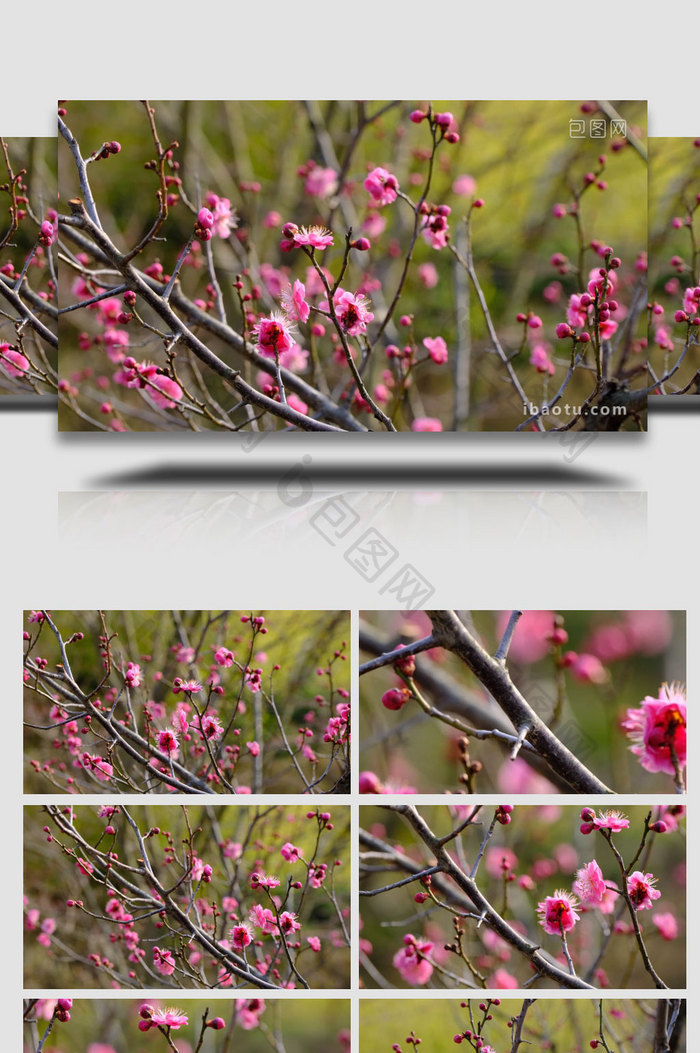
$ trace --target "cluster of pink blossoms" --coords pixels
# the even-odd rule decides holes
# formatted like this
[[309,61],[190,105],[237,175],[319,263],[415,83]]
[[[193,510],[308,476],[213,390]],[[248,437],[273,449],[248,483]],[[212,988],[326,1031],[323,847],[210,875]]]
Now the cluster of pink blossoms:
[[[612,913],[616,897],[620,892],[616,885],[606,883],[599,865],[595,858],[579,869],[573,884],[572,893],[558,889],[553,896],[548,896],[538,904],[539,921],[547,933],[554,935],[562,935],[571,930],[580,919],[579,906],[598,908],[604,914]],[[657,880],[650,872],[634,871],[626,880],[626,892],[635,911],[651,909],[654,901],[660,898],[661,892],[654,887]],[[629,827],[629,820],[617,810],[607,810],[598,815],[592,808],[584,808],[581,813],[581,833],[588,834],[596,830],[615,833]],[[670,922],[664,917],[657,926],[666,939],[673,938],[670,934],[678,929],[672,915]],[[658,821],[649,827],[655,832],[664,832],[669,828],[665,822]]]

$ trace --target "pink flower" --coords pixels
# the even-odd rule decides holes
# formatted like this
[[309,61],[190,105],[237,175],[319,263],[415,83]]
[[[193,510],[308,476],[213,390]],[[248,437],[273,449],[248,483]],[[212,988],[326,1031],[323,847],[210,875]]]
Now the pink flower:
[[627,892],[636,911],[643,909],[651,909],[654,900],[660,898],[661,892],[652,886],[658,881],[651,873],[645,874],[640,871],[634,871],[627,881]]
[[263,999],[238,999],[236,1002],[236,1020],[239,1026],[244,1030],[251,1030],[259,1025],[259,1019],[266,1007]]
[[435,418],[427,417],[416,417],[412,423],[411,430],[415,432],[440,432],[443,430],[441,421]]
[[609,680],[609,674],[597,656],[585,653],[575,654],[571,652],[572,656],[572,660],[569,665],[570,670],[575,679],[582,683],[603,684]]
[[437,286],[439,279],[438,271],[433,263],[427,262],[419,265],[417,269],[417,273],[425,288],[430,289]]
[[106,782],[110,781],[113,776],[113,766],[108,762],[97,756],[91,756],[87,753],[84,753],[81,758],[83,766],[87,769],[100,781]]
[[213,213],[213,225],[212,230],[213,234],[221,238],[228,238],[232,228],[235,228],[237,224],[235,212],[231,208],[231,204],[229,198],[222,198],[213,193],[207,193],[206,198],[207,204]]
[[294,285],[289,284],[283,292],[281,297],[283,309],[290,317],[303,323],[308,320],[310,313],[310,306],[305,298],[306,292],[304,284],[299,280],[295,280]]
[[629,827],[630,823],[629,819],[625,817],[618,810],[610,809],[603,812],[598,816],[594,816],[591,822],[596,829],[608,829],[614,832],[618,832]]
[[199,729],[204,738],[208,740],[217,740],[223,733],[223,726],[219,718],[211,714],[203,714],[199,721]]
[[250,879],[250,886],[252,889],[256,889],[260,887],[271,889],[280,885],[280,880],[270,876],[268,876],[256,871],[251,874]]
[[656,914],[652,919],[653,922],[663,939],[670,941],[676,938],[678,934],[678,924],[674,915],[669,912]]
[[418,940],[411,934],[407,934],[403,937],[404,945],[393,957],[393,964],[400,973],[404,981],[412,985],[424,985],[430,980],[433,970],[433,965],[422,955],[429,954],[433,949],[433,943]]
[[375,167],[368,175],[364,181],[364,187],[369,193],[375,205],[380,207],[393,203],[396,199],[399,185],[395,176],[382,167]]
[[142,671],[139,665],[129,661],[125,675],[125,682],[128,687],[133,688],[137,688],[143,684],[144,680]]
[[175,381],[166,375],[157,373],[151,378],[150,383],[146,388],[145,393],[152,402],[161,407],[168,409],[172,408],[182,399],[183,391],[180,385]]
[[[366,332],[367,326],[374,318],[374,314],[368,310],[369,302],[366,297],[343,290],[338,288],[333,297],[333,301],[336,317],[343,330],[351,336],[355,336]],[[330,309],[326,300],[320,307],[324,310]]]
[[166,976],[171,975],[175,970],[175,962],[172,953],[168,949],[162,950],[156,946],[153,950],[153,962],[157,971]]
[[333,244],[333,233],[322,226],[300,227],[288,222],[283,228],[284,239],[281,244],[282,248],[288,250],[295,247],[302,247],[306,246],[315,249],[325,249]]
[[538,904],[537,911],[540,916],[538,920],[548,934],[557,935],[571,931],[580,917],[576,909],[578,902],[576,897],[562,890],[556,890],[553,896],[548,896]]
[[311,937],[307,937],[307,941],[310,947],[314,953],[319,953],[321,949],[321,942],[319,938],[313,936]]
[[279,916],[279,926],[281,931],[286,935],[290,935],[301,928],[301,924],[298,922],[296,914],[288,911],[282,911]]
[[401,709],[411,698],[411,692],[406,688],[401,687],[388,689],[382,696],[381,701],[383,706],[388,709],[396,711]]
[[599,865],[593,860],[585,865],[577,871],[577,876],[572,887],[574,892],[580,899],[583,904],[598,905],[602,903],[606,888]]
[[157,1009],[152,1012],[150,1018],[154,1025],[167,1027],[176,1030],[188,1023],[188,1017],[184,1012],[176,1008],[169,1007],[165,1009]]
[[[516,978],[504,968],[498,968],[490,978],[489,986],[498,989],[511,989],[518,988],[520,985]],[[487,1047],[482,1046],[479,1053],[484,1053]]]
[[249,945],[253,939],[253,934],[249,926],[244,923],[236,924],[229,932],[229,935],[233,948],[240,951]]
[[370,793],[381,794],[384,788],[378,776],[371,771],[360,772],[358,784],[359,793],[363,794]]
[[449,239],[449,231],[447,219],[443,214],[435,212],[424,217],[421,233],[426,240],[434,249],[439,250],[447,246]]
[[549,352],[547,346],[538,344],[533,347],[529,360],[531,365],[533,365],[538,372],[542,373],[546,373],[551,376],[555,374],[555,367],[549,356]]
[[276,934],[278,930],[277,921],[274,912],[269,908],[263,907],[259,904],[255,904],[249,911],[249,919],[251,924],[261,929],[267,935]]
[[448,359],[448,350],[444,339],[440,336],[432,338],[428,337],[424,338],[422,342],[428,351],[431,359],[437,364],[445,364]]
[[647,771],[675,775],[673,754],[680,769],[686,767],[686,696],[684,688],[679,684],[663,683],[657,697],[646,696],[638,709],[628,709],[626,718],[621,725],[632,742],[630,750],[640,758],[640,762]]
[[234,653],[224,647],[220,647],[215,653],[214,658],[218,665],[224,667],[228,668],[233,665],[235,657]]
[[331,168],[325,168],[318,166],[314,166],[305,181],[304,189],[307,194],[321,198],[327,198],[336,191],[338,187],[338,181],[336,172]]
[[254,327],[253,332],[257,339],[259,349],[262,353],[273,357],[283,352],[291,350],[295,342],[291,334],[291,325],[289,319],[279,312],[272,312],[269,317],[264,317],[258,321]]
[[157,741],[158,749],[163,753],[175,755],[178,751],[178,739],[175,731],[168,729],[162,729],[157,734]]
[[260,747],[258,741],[251,741],[246,743],[246,746],[250,753],[253,757],[257,757],[260,752]]
[[458,177],[453,183],[452,189],[455,194],[459,196],[471,196],[476,192],[477,184],[473,176],[466,174]]
[[300,849],[290,842],[286,842],[280,849],[281,854],[284,859],[289,862],[294,862],[300,858]]
[[13,378],[17,378],[23,376],[29,368],[29,360],[20,352],[11,347],[6,343],[0,343],[0,366],[6,374]]

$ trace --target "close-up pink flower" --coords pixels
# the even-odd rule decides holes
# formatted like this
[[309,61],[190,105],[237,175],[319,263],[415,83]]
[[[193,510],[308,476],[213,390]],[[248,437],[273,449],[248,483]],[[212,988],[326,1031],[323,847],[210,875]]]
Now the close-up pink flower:
[[596,861],[592,860],[579,869],[573,884],[573,891],[578,897],[582,904],[597,906],[601,904],[606,891],[606,886],[601,869]]
[[429,981],[433,973],[433,965],[423,956],[431,953],[434,946],[432,942],[419,940],[408,933],[404,938],[404,946],[393,956],[393,964],[400,973],[403,980],[412,985],[421,986]]
[[578,903],[576,897],[563,890],[556,890],[553,896],[548,896],[542,901],[538,903],[537,910],[539,917],[539,922],[548,934],[557,935],[571,931],[579,920],[580,916],[577,911]]
[[639,759],[641,764],[648,772],[664,772],[672,776],[686,767],[686,691],[679,683],[665,684],[660,687],[657,697],[647,696],[643,699],[639,708],[631,708],[627,710],[626,718],[621,725],[632,742],[630,749]]
[[265,355],[273,357],[286,351],[290,351],[294,345],[295,341],[291,331],[291,324],[288,317],[281,313],[273,311],[269,316],[261,318],[255,325],[253,330],[260,352]]
[[175,970],[175,962],[171,951],[167,949],[162,949],[156,946],[153,950],[153,963],[157,971],[166,976],[172,975]]
[[176,1030],[188,1024],[188,1018],[187,1014],[177,1008],[171,1007],[161,1009],[155,1009],[152,1013],[150,1019],[155,1025],[169,1028],[172,1030]]
[[381,207],[393,203],[396,199],[399,186],[396,177],[383,167],[375,167],[364,180],[364,186],[370,195],[374,206]]
[[662,892],[654,887],[657,880],[652,874],[639,871],[634,871],[627,880],[627,891],[635,910],[651,909],[654,901],[660,898]]

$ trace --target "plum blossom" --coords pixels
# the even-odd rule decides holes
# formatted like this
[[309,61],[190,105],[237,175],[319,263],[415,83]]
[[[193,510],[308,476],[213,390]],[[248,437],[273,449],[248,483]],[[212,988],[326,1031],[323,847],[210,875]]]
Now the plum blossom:
[[129,661],[125,675],[125,682],[128,687],[133,688],[137,688],[143,684],[144,679],[142,671],[139,665]]
[[411,934],[407,934],[403,937],[404,945],[393,957],[393,964],[400,973],[404,981],[412,985],[424,985],[429,981],[433,972],[433,966],[424,956],[433,950],[433,943],[419,940]]
[[399,186],[398,181],[394,175],[381,167],[375,167],[368,175],[364,181],[364,186],[371,196],[373,205],[380,207],[393,203],[396,199]]
[[609,809],[604,812],[601,812],[600,816],[594,816],[591,822],[596,829],[607,829],[613,832],[618,832],[629,827],[630,823],[629,819],[623,815],[619,810]]
[[553,896],[548,896],[538,904],[537,912],[540,916],[538,920],[548,934],[557,935],[571,931],[580,917],[576,909],[578,902],[575,896],[562,890],[556,890]]
[[29,367],[29,360],[23,354],[6,343],[0,343],[0,366],[6,374],[13,378],[17,378],[23,376],[27,371]]
[[258,346],[261,353],[272,356],[278,355],[293,348],[295,342],[291,332],[291,323],[285,315],[273,311],[270,316],[261,318],[254,327],[253,332],[257,340]]
[[260,1022],[260,1017],[266,1008],[264,999],[236,999],[236,1023],[244,1030],[251,1030],[258,1026]]
[[233,948],[240,951],[249,945],[253,940],[253,935],[252,931],[248,925],[244,923],[239,923],[232,928],[229,932],[229,936]]
[[308,320],[310,313],[310,306],[306,300],[306,290],[303,282],[297,279],[292,286],[291,283],[282,291],[281,300],[283,309],[287,315],[294,320],[304,323]]
[[223,725],[219,718],[212,714],[204,714],[197,720],[197,727],[205,739],[210,740],[216,740],[220,738],[223,733]]
[[338,187],[338,179],[337,174],[334,169],[314,165],[306,178],[304,185],[305,192],[311,196],[315,196],[323,199],[335,193]]
[[233,665],[235,658],[235,654],[223,646],[218,648],[214,655],[215,660],[218,665],[222,667],[228,668]]
[[597,862],[593,860],[578,870],[572,888],[583,904],[590,905],[601,905],[606,890],[601,870]]
[[640,760],[642,767],[651,772],[663,772],[673,776],[676,772],[676,766],[682,770],[686,764],[686,693],[682,685],[663,683],[657,697],[645,696],[638,709],[628,708],[626,718],[621,725],[632,742],[630,749]]
[[271,909],[255,903],[249,912],[249,920],[252,925],[261,929],[265,934],[270,935],[276,934],[278,930],[277,920],[274,913]]
[[662,938],[666,940],[670,941],[676,938],[679,930],[677,921],[674,915],[670,912],[659,913],[654,916],[652,920]]
[[416,417],[412,423],[411,430],[415,432],[440,432],[443,430],[441,421],[437,418],[425,417]]
[[441,365],[447,362],[448,358],[448,350],[445,341],[440,335],[434,338],[428,337],[424,338],[422,342],[428,351],[431,359],[437,364]]
[[208,206],[212,211],[212,233],[221,238],[228,238],[231,232],[231,229],[237,227],[237,218],[234,210],[231,209],[231,203],[229,199],[222,197],[210,192],[206,196],[206,201]]
[[175,962],[171,951],[165,949],[161,950],[157,945],[153,950],[153,962],[156,969],[163,975],[168,976],[173,974],[175,970]]
[[[348,291],[338,288],[333,297],[333,303],[335,314],[342,329],[350,336],[356,336],[366,332],[367,326],[374,318],[374,314],[368,310],[369,302],[367,298],[359,294],[353,294]],[[329,305],[327,299],[320,306],[322,310],[329,311]]]
[[188,1023],[188,1015],[178,1008],[170,1007],[163,1009],[158,1009],[147,1003],[141,1006],[139,1012],[140,1019],[138,1026],[140,1031],[144,1032],[149,1030],[153,1027],[166,1027],[172,1030],[177,1030]]
[[529,360],[531,365],[533,365],[538,372],[547,374],[551,376],[555,374],[555,367],[549,356],[549,350],[544,344],[538,344],[533,347]]
[[271,889],[280,885],[280,880],[271,876],[267,876],[260,872],[255,871],[250,876],[250,885],[251,889],[256,889],[261,887]]
[[652,909],[653,901],[660,898],[661,892],[653,887],[657,880],[652,874],[639,871],[634,871],[627,880],[627,892],[635,910]]
[[287,223],[283,228],[283,239],[280,246],[285,252],[297,247],[307,247],[311,249],[325,249],[333,244],[333,233],[323,226],[299,227],[293,223]]

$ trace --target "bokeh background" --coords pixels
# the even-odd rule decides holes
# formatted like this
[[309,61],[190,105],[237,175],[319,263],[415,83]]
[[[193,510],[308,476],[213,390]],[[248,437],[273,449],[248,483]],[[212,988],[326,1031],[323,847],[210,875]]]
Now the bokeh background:
[[[558,679],[545,634],[553,625],[554,612],[526,611],[518,624],[509,653],[508,668],[515,683],[534,708],[569,748],[616,793],[674,792],[671,775],[647,772],[629,749],[630,741],[620,726],[628,707],[636,708],[647,694],[656,697],[662,682],[686,681],[686,613],[681,611],[560,611],[569,639],[564,649],[593,655],[599,665],[592,668],[606,678],[600,683],[578,679],[571,669]],[[457,743],[462,733],[425,716],[414,702],[395,712],[381,705],[382,693],[399,682],[390,665],[360,677],[360,771],[372,771],[399,793],[403,787],[421,792],[459,792],[462,769]],[[543,769],[533,770],[521,756],[511,763],[507,750],[496,741],[470,739],[470,758],[484,763],[475,784],[477,792],[535,793],[556,791]],[[429,635],[430,621],[422,612],[368,611],[361,614],[361,626],[387,650]],[[434,649],[418,656],[418,663],[429,666],[459,692],[502,715],[469,669],[447,650]],[[509,612],[471,611],[474,630],[492,655],[497,649]],[[558,720],[553,720],[558,698],[558,681],[566,688]],[[375,654],[361,651],[360,665]],[[433,703],[442,709],[441,698]]]
[[[531,310],[543,318],[544,327],[529,331],[552,346],[557,371],[546,389],[550,398],[567,373],[568,349],[561,353],[553,328],[564,319],[569,294],[583,291],[583,283],[570,271],[563,277],[549,259],[557,252],[576,262],[576,228],[572,218],[554,218],[553,205],[571,201],[571,188],[581,186],[584,174],[596,169],[598,155],[607,154],[604,192],[594,186],[584,193],[580,207],[585,242],[585,275],[602,261],[588,246],[592,239],[611,246],[621,258],[621,303],[629,303],[639,255],[647,250],[646,103],[617,101],[611,105],[627,123],[641,152],[611,134],[608,120],[592,104],[562,101],[432,101],[435,111],[451,111],[460,135],[459,144],[442,143],[437,154],[430,202],[450,204],[452,241],[463,252],[462,220],[477,195],[486,203],[473,217],[474,261],[500,338],[508,353],[518,352],[523,326],[515,324],[516,313]],[[368,278],[382,286],[370,292],[378,321],[397,286],[414,216],[404,201],[376,210],[362,184],[369,168],[388,167],[416,201],[426,169],[427,126],[408,122],[410,111],[428,104],[419,100],[386,104],[381,102],[166,101],[154,103],[162,143],[178,140],[176,154],[187,199],[197,207],[208,190],[229,198],[239,215],[239,227],[226,243],[214,238],[213,247],[229,320],[238,326],[240,314],[230,286],[243,267],[262,288],[261,306],[270,309],[276,302],[264,270],[270,267],[293,279],[303,277],[308,261],[302,253],[283,254],[279,248],[281,222],[330,225],[338,234],[351,224],[356,235],[377,211],[385,223],[382,233],[372,234],[370,252],[353,254],[343,288],[355,289]],[[418,416],[439,418],[444,430],[511,430],[524,421],[522,405],[490,348],[485,324],[466,277],[448,249],[435,250],[420,235],[397,314],[415,314],[414,334],[423,358],[422,338],[442,335],[450,351],[450,365],[436,366],[431,362],[418,368],[415,383],[395,424],[409,429]],[[143,165],[153,156],[153,144],[142,104],[134,101],[68,101],[66,120],[86,155],[113,138],[121,143],[121,153],[88,166],[93,192],[105,229],[122,249],[135,245],[154,219],[156,178]],[[79,403],[93,412],[104,397],[94,382],[115,372],[100,347],[79,351],[79,332],[95,335],[89,311],[75,311],[61,321],[61,375],[80,383]],[[137,260],[141,268],[159,258],[169,274],[192,229],[193,213],[182,202],[172,208],[161,235]],[[306,177],[298,172],[310,160],[339,174],[342,191],[323,197],[305,191]],[[643,385],[645,319],[629,345],[625,369],[632,386]],[[529,347],[512,360],[530,399],[543,397],[542,377],[529,362]],[[59,140],[59,182],[63,201],[80,192],[71,153]],[[603,138],[571,137],[570,122],[593,116],[607,121]],[[332,391],[345,374],[330,360],[330,341],[319,340],[317,354]],[[139,355],[163,363],[158,340],[131,328]],[[183,268],[183,290],[189,296],[202,296],[207,272]],[[568,389],[568,402],[579,404],[592,391],[590,373],[585,372]],[[371,389],[389,364],[380,346],[365,376]],[[342,235],[324,252],[322,264],[336,271],[342,254]],[[60,427],[69,431],[90,427],[67,407],[61,407]],[[75,272],[64,267],[60,294],[67,303]],[[390,327],[385,342],[405,343],[406,329]],[[229,362],[233,352],[212,340],[211,346]],[[134,393],[120,387],[113,394],[127,404]],[[232,396],[207,377],[217,399]],[[143,429],[159,426],[143,418],[129,425]],[[276,225],[266,225],[271,212],[280,214]]]

